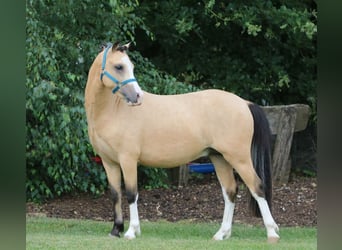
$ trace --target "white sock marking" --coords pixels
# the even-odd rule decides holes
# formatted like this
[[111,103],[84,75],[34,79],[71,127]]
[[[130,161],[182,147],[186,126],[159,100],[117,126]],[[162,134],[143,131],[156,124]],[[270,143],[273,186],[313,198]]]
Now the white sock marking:
[[138,193],[135,200],[136,201],[129,205],[130,217],[130,221],[129,228],[125,234],[124,237],[129,239],[133,239],[137,237],[136,236],[140,235],[140,225],[138,211],[137,205],[138,197]]
[[276,233],[280,230],[279,229],[272,216],[268,205],[266,199],[262,197],[259,197],[257,194],[253,193],[252,194],[252,195],[256,200],[260,209],[260,210],[263,220],[265,226],[267,231],[267,235],[269,239],[271,237],[276,238],[280,238],[278,234]]
[[225,204],[223,217],[221,226],[217,233],[215,234],[213,238],[216,240],[222,240],[230,237],[231,233],[232,223],[233,219],[233,215],[234,211],[235,203],[231,202],[224,188],[222,186],[222,191],[224,199]]

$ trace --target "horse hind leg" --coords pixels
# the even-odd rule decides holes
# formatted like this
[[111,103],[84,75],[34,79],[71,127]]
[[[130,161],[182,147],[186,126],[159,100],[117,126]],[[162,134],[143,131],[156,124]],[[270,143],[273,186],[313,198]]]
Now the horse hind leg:
[[213,237],[214,240],[221,240],[229,238],[231,234],[232,223],[235,204],[235,200],[237,188],[232,166],[220,155],[211,155],[210,158],[215,167],[216,174],[221,185],[224,201],[225,206],[224,207],[224,212],[221,227]]
[[121,204],[121,171],[119,165],[111,165],[103,161],[103,165],[105,170],[112,195],[113,202],[114,224],[112,229],[109,235],[112,236],[120,237],[120,233],[124,232],[124,227],[122,211]]
[[[273,218],[270,210],[269,205],[265,197],[265,193],[264,186],[262,181],[256,173],[254,168],[250,156],[248,161],[231,159],[230,162],[248,188],[251,194],[256,201],[260,210],[261,215],[267,232],[268,242],[270,243],[274,243],[278,241],[280,237],[277,233],[279,229]],[[244,158],[248,160],[248,157]]]
[[265,226],[267,231],[268,242],[271,243],[277,243],[280,237],[278,236],[279,229],[278,225],[275,222],[272,216],[267,202],[265,198],[261,196],[260,196],[256,193],[251,193],[255,200],[257,201],[263,220]]

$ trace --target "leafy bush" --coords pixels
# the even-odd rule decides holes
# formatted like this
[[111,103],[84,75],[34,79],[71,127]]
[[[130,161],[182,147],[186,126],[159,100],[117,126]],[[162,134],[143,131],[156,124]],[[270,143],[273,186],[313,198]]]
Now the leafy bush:
[[169,186],[169,177],[165,169],[161,168],[152,168],[141,166],[139,169],[139,185],[143,186],[146,189],[151,189],[163,187],[164,188],[168,188]]
[[[89,158],[93,154],[87,138],[85,115],[83,107],[83,85],[87,76],[81,71],[84,66],[82,53],[74,37],[68,37],[64,31],[51,24],[45,15],[47,8],[58,11],[50,5],[35,5],[30,1],[27,6],[27,80],[26,84],[27,90],[27,100],[26,105],[27,115],[27,140],[26,147],[27,169],[27,178],[26,185],[27,199],[37,201],[77,190],[84,191],[90,191],[94,194],[98,194],[103,191],[106,179],[102,169],[96,168]],[[66,52],[70,57],[65,57]],[[57,25],[60,20],[56,19]]]

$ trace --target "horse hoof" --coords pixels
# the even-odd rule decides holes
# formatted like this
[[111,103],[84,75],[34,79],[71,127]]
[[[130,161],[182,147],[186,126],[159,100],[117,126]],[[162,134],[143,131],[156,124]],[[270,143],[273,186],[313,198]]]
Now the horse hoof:
[[213,236],[212,240],[219,241],[224,240],[230,238],[228,237],[230,236],[226,235],[215,236],[217,235]]
[[224,239],[213,236],[212,240],[219,241]]
[[220,230],[214,235],[212,239],[217,241],[221,240],[225,240],[229,238],[230,238],[231,234],[231,229],[227,230],[222,230],[222,231]]
[[267,242],[271,244],[273,244],[278,243],[279,239],[279,237],[268,237],[268,238]]
[[124,236],[125,239],[132,240],[136,238],[136,237],[135,233],[131,231],[127,231]]
[[135,236],[125,235],[124,238],[128,240],[134,240],[136,237]]
[[108,236],[114,238],[120,238],[120,237],[119,233],[117,236],[116,234],[114,235],[110,233],[109,232]]

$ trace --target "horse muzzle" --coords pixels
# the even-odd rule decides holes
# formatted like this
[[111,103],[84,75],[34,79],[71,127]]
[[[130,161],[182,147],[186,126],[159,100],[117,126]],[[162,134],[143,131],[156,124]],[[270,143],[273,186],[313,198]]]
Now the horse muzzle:
[[128,105],[133,106],[137,106],[142,104],[143,98],[143,92],[137,82],[133,82],[126,85],[121,88],[120,93],[122,94],[126,101]]

